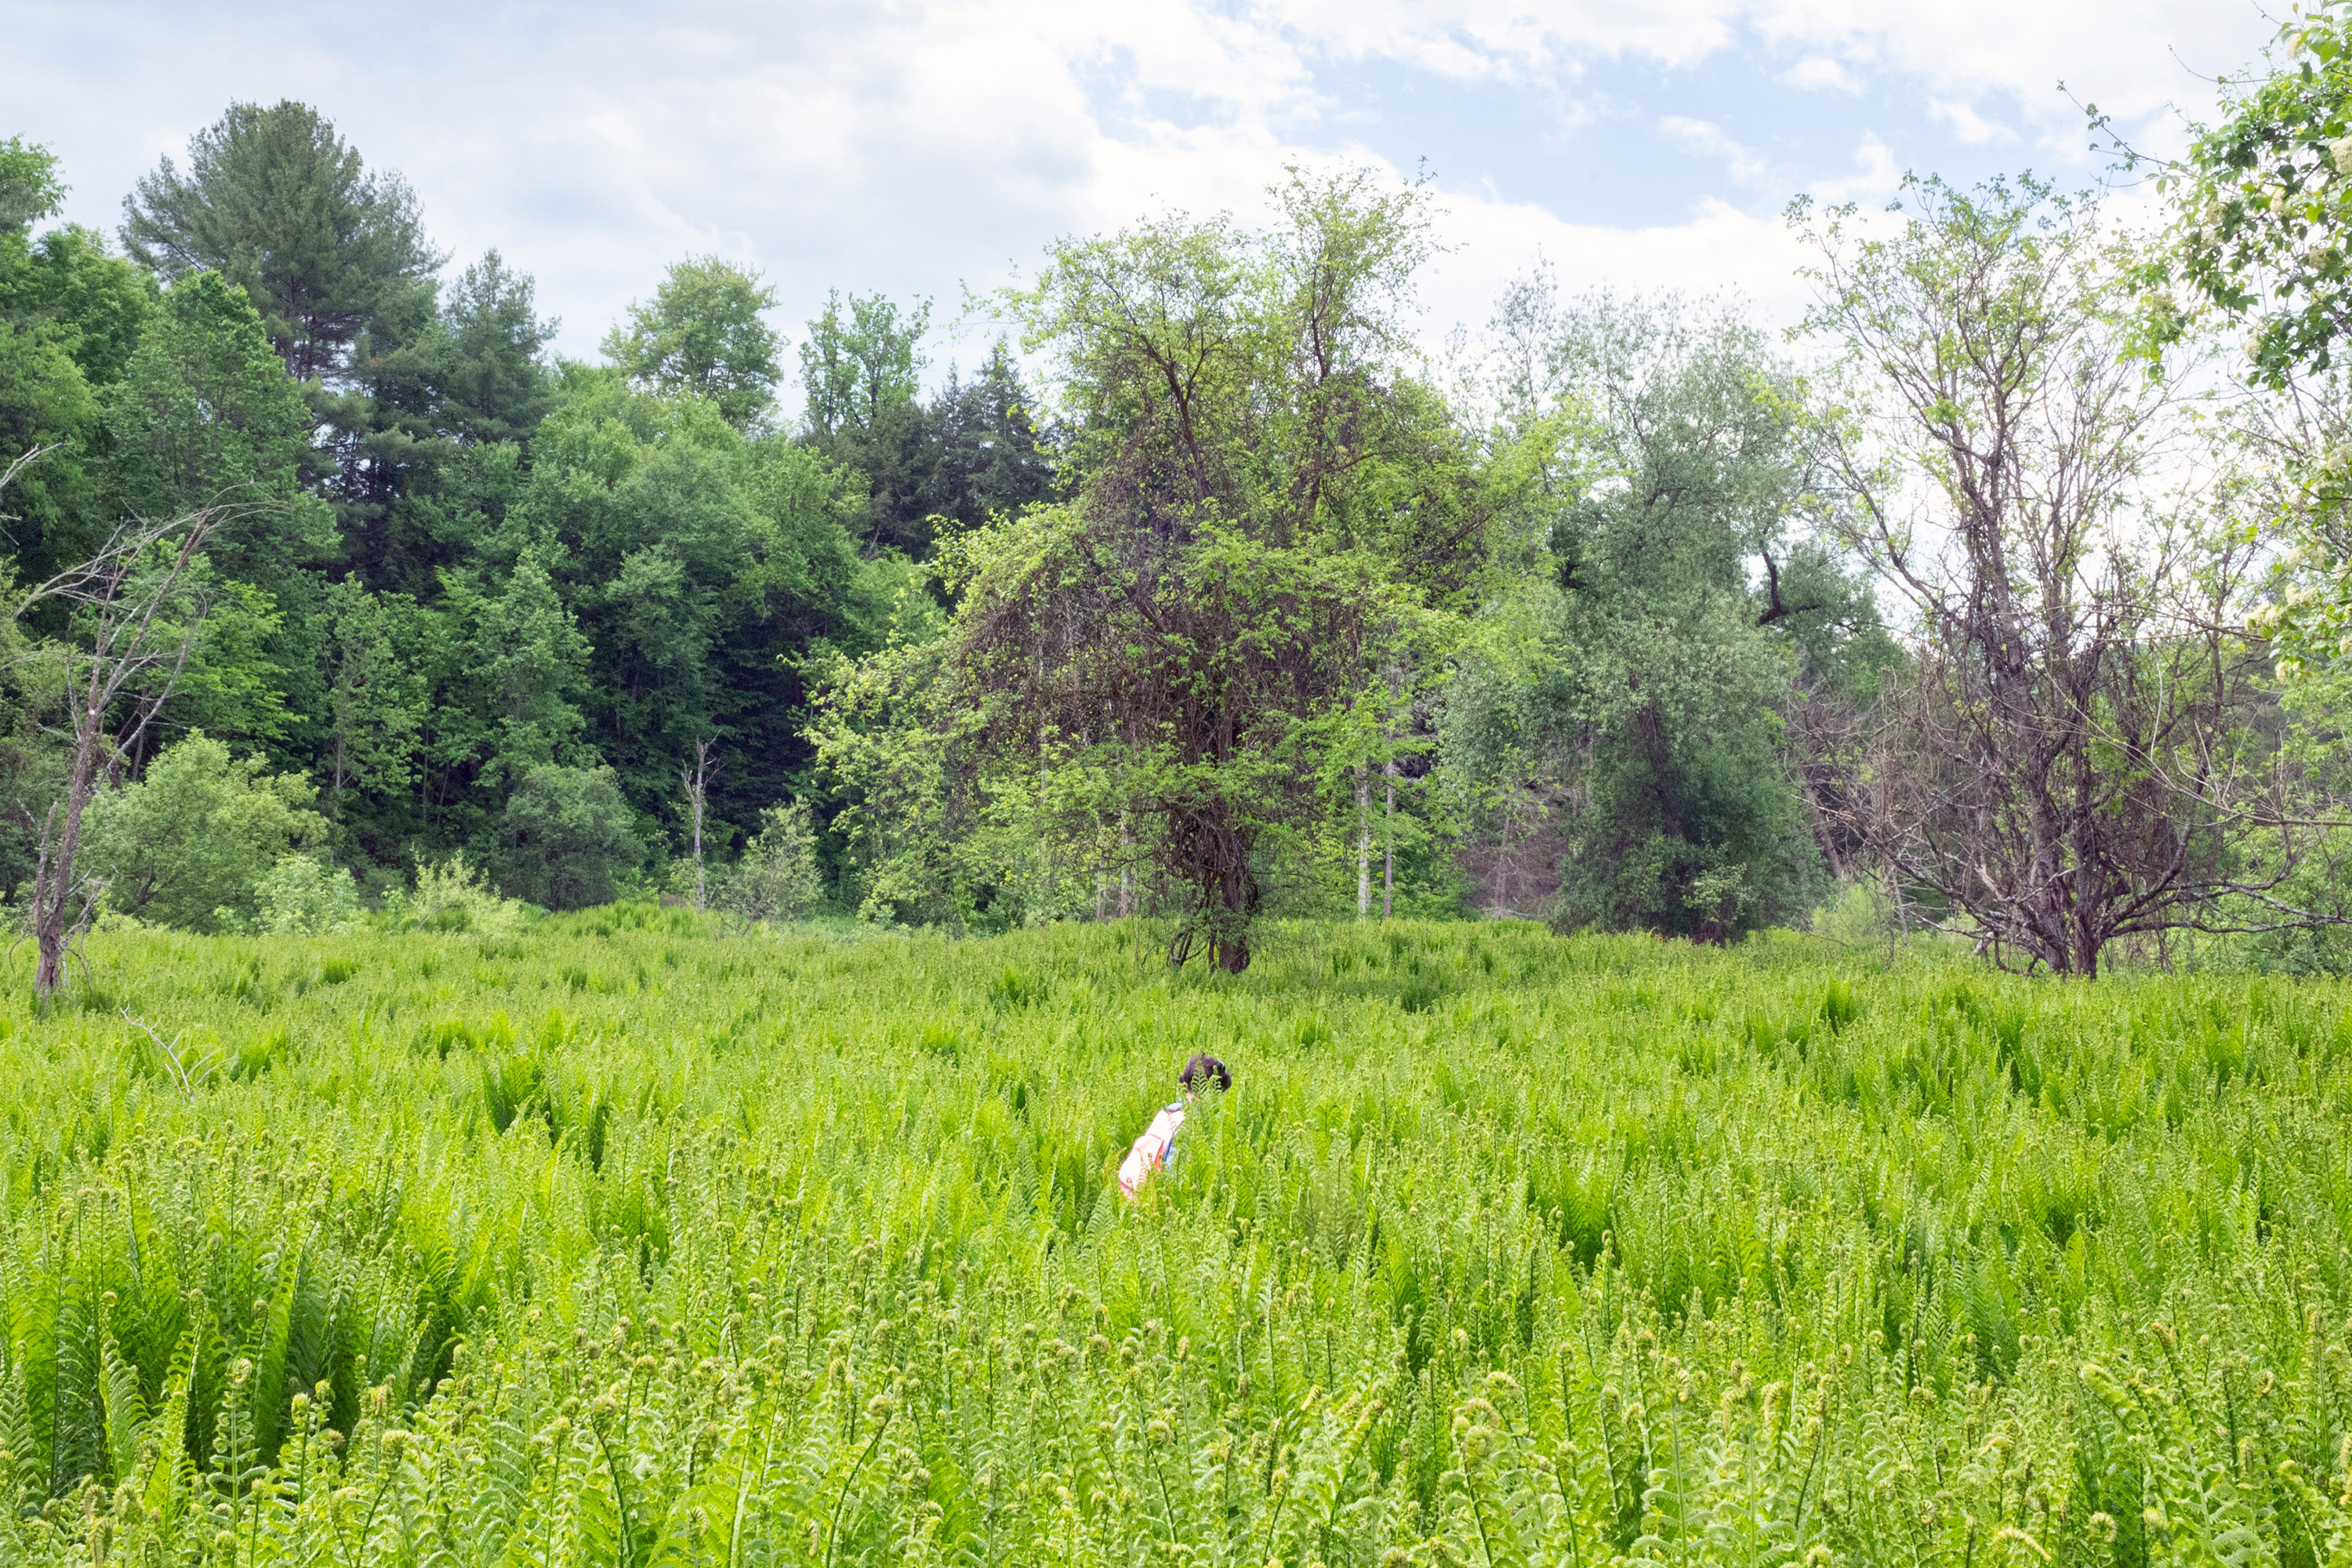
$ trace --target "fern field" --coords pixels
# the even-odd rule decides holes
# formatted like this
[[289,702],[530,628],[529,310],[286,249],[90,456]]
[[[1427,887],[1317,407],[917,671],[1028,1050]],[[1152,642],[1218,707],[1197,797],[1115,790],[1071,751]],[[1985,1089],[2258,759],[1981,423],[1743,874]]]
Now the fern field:
[[[1068,926],[984,942],[719,935],[674,912],[621,907],[511,937],[100,938],[74,1006],[37,1019],[19,977],[3,1005],[1,1559],[29,1563],[854,1564],[2351,1563],[2352,993],[2232,978],[2031,984],[1918,962],[1882,969],[1787,941],[1720,952],[1495,925],[1283,928],[1246,975],[1169,975],[1147,930]],[[1195,1111],[1172,1167],[1127,1204],[1113,1171],[1189,1055],[1206,1048],[1235,1068],[1234,1092]]]

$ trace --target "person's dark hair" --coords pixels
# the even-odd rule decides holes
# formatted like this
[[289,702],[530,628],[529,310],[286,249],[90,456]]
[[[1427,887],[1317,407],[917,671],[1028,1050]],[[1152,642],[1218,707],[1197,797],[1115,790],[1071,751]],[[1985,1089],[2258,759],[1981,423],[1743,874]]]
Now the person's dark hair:
[[1179,1075],[1180,1083],[1188,1092],[1202,1087],[1213,1077],[1220,1091],[1231,1090],[1232,1075],[1225,1064],[1216,1058],[1204,1054],[1196,1054],[1188,1062]]

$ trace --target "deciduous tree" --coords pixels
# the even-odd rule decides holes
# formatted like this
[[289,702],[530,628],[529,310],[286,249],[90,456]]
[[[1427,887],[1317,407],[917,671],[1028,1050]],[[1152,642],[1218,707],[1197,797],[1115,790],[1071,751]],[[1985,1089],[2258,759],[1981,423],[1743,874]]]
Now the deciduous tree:
[[709,255],[674,263],[653,300],[631,305],[625,330],[617,324],[604,339],[604,352],[635,384],[666,394],[684,392],[709,399],[737,428],[746,428],[772,407],[774,388],[782,374],[776,358],[781,340],[761,318],[776,302],[774,292],[756,273]]
[[2130,354],[2140,334],[2127,239],[2100,226],[2095,207],[2027,183],[1961,192],[1925,180],[1893,233],[1862,231],[1851,208],[1790,214],[1820,255],[1811,327],[1843,351],[1846,374],[1822,426],[1845,538],[1905,602],[1917,636],[1915,668],[1856,741],[1847,818],[1938,923],[1972,932],[2001,960],[2069,974],[2095,974],[2108,943],[2137,933],[2293,925],[2314,918],[2273,897],[2296,861],[2277,778],[2249,737],[2266,663],[2239,632],[2252,560],[2245,531],[2200,529],[2194,497],[2183,494],[2176,386]]
[[1327,182],[1297,177],[1280,191],[1285,222],[1270,235],[1175,216],[1056,248],[1035,288],[1007,301],[1052,363],[1069,437],[1073,499],[968,536],[950,559],[962,598],[949,637],[946,676],[975,788],[1031,824],[1039,843],[1089,872],[1146,858],[1181,893],[1173,960],[1202,952],[1227,971],[1244,969],[1275,852],[1322,810],[1328,765],[1361,739],[1359,710],[1388,700],[1390,668],[1426,668],[1439,616],[1475,592],[1493,508],[1479,464],[1433,392],[1415,377],[1406,322],[1412,275],[1426,248],[1424,195],[1352,173]]

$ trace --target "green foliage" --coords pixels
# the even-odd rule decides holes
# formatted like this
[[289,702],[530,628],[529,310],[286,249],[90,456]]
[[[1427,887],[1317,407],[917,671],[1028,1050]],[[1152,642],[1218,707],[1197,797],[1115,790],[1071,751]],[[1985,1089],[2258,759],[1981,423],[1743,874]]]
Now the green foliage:
[[519,778],[530,767],[547,764],[567,752],[583,729],[580,709],[590,647],[535,554],[526,550],[516,562],[500,593],[489,593],[470,574],[451,574],[443,584],[440,650],[446,658],[433,714],[436,760],[496,778]]
[[1806,924],[1812,933],[1843,946],[1859,948],[1891,943],[1899,934],[1898,911],[1883,886],[1871,880],[1839,884],[1833,895],[1815,908]]
[[920,342],[929,323],[929,303],[922,300],[905,312],[881,295],[851,295],[845,302],[835,290],[799,350],[807,397],[801,438],[829,459],[865,477],[866,496],[850,523],[869,552],[894,547],[919,559],[931,554],[940,533],[966,531],[1046,499],[1052,489],[1053,465],[1027,388],[1003,339],[999,340],[969,382],[951,365],[945,385],[928,402],[920,396]]
[[[494,937],[415,932],[265,941],[101,932],[90,944],[108,1004],[34,1017],[20,984],[1,1001],[0,1298],[11,1326],[2,1546],[28,1565],[149,1561],[907,1563],[1177,1561],[1389,1563],[2324,1563],[2352,1521],[2341,1447],[2352,1423],[2347,998],[2337,984],[2200,979],[2040,986],[1955,966],[1864,964],[1799,937],[1724,952],[1511,925],[1268,928],[1248,974],[1170,978],[1136,927],[1045,930],[987,942],[719,933],[688,912],[625,905]],[[1233,1093],[1195,1106],[1175,1161],[1130,1204],[1116,1193],[1115,1163],[1202,1040],[1236,1068]]]
[[417,609],[404,595],[373,594],[349,579],[331,585],[326,595],[331,626],[328,640],[330,710],[327,784],[330,803],[340,806],[347,790],[389,795],[403,792],[413,781],[417,736],[427,718]]
[[749,426],[772,406],[774,387],[782,374],[775,356],[781,341],[761,316],[776,303],[773,289],[761,283],[758,275],[710,255],[674,263],[652,302],[631,305],[626,331],[616,325],[603,342],[605,354],[633,383],[664,394],[687,394],[709,400],[738,429]]
[[469,440],[491,442],[517,439],[530,434],[551,404],[552,390],[541,354],[557,324],[536,315],[534,279],[509,268],[495,248],[460,273],[442,302],[436,353],[430,359],[431,381],[444,416],[454,415],[457,434]]
[[371,172],[325,118],[307,105],[287,101],[268,108],[240,101],[191,140],[184,177],[167,155],[126,200],[122,238],[132,258],[171,280],[204,271],[220,272],[249,296],[271,346],[297,382],[332,377],[348,369],[352,342],[374,322],[429,302],[440,258],[425,241],[415,196],[396,174]]
[[[94,388],[121,380],[158,293],[152,279],[125,258],[110,254],[102,237],[78,225],[52,227],[23,247],[0,271],[0,297],[9,316],[21,321],[39,321],[55,328],[58,346],[70,357]],[[11,248],[0,238],[0,254]]]
[[824,897],[824,881],[816,853],[817,842],[807,804],[797,802],[762,812],[760,829],[748,841],[739,863],[727,877],[718,901],[720,907],[755,921],[791,918],[804,914]]
[[529,550],[577,628],[582,666],[572,697],[603,759],[619,773],[636,807],[649,813],[673,806],[679,764],[698,737],[723,736],[710,807],[718,821],[746,821],[787,792],[789,770],[803,763],[802,660],[871,647],[868,600],[876,571],[859,561],[844,524],[854,515],[856,481],[813,451],[774,437],[745,437],[705,399],[633,393],[608,375],[574,384],[535,438],[529,482],[513,497],[498,544]]
[[[28,311],[0,311],[0,443],[11,460],[43,448],[42,456],[20,470],[9,491],[8,509],[24,534],[18,559],[30,579],[39,582],[92,552],[105,536],[107,500],[100,462],[92,460],[106,444],[102,405],[66,348],[58,324]],[[0,282],[30,268],[10,265],[11,237],[0,234]]]
[[61,192],[54,159],[46,149],[13,139],[0,144],[0,451],[3,463],[39,447],[50,448],[43,458],[19,473],[7,498],[11,550],[21,575],[38,582],[95,550],[111,519],[102,388],[120,378],[155,292],[151,279],[126,261],[108,255],[100,237],[70,225],[33,237],[29,226],[52,211]]
[[522,928],[525,910],[520,901],[501,897],[490,884],[486,872],[468,865],[462,851],[437,864],[418,864],[413,888],[387,900],[386,913],[393,930],[469,933],[485,938],[512,935]]
[[798,351],[807,398],[799,438],[836,464],[865,477],[866,494],[851,524],[869,552],[893,547],[920,560],[933,552],[940,534],[966,531],[1046,499],[1054,490],[1053,443],[1005,340],[1000,338],[969,381],[951,364],[945,385],[927,402],[919,395],[920,342],[929,323],[929,300],[905,312],[882,295],[851,295],[845,303],[835,290]]
[[838,289],[830,292],[823,312],[809,323],[809,335],[798,350],[806,397],[805,424],[810,434],[821,443],[872,437],[892,414],[914,405],[920,391],[919,374],[924,363],[917,349],[929,325],[929,301],[920,301],[902,318],[898,306],[880,294],[849,296],[845,321]]
[[55,213],[62,204],[66,187],[58,175],[56,156],[45,147],[15,135],[0,142],[0,234],[23,231],[38,219]]
[[362,918],[357,891],[351,875],[320,854],[292,853],[282,857],[256,886],[254,930],[269,934],[320,935],[351,930]]
[[289,851],[320,842],[327,826],[310,807],[312,789],[301,773],[268,774],[259,757],[234,760],[226,743],[196,731],[164,749],[151,762],[137,783],[100,795],[90,803],[83,850],[92,872],[105,880],[110,907],[145,921],[196,931],[213,931],[253,921],[260,884]]
[[533,279],[515,273],[494,249],[452,281],[437,305],[425,292],[404,295],[398,312],[373,320],[354,342],[352,363],[339,391],[311,388],[311,401],[338,465],[331,489],[345,540],[345,559],[372,588],[429,592],[436,569],[451,563],[467,539],[446,532],[449,502],[466,490],[470,453],[483,446],[527,439],[552,403],[553,390],[543,351],[556,326],[537,317]]
[[1794,378],[1745,321],[1665,300],[1644,305],[1601,298],[1561,308],[1540,276],[1507,296],[1497,326],[1522,374],[1502,391],[1511,417],[1523,426],[1553,419],[1566,429],[1548,503],[1529,510],[1541,534],[1526,574],[1473,630],[1446,697],[1441,778],[1478,823],[1485,900],[1496,908],[1547,912],[1566,927],[1639,928],[1718,940],[1793,917],[1811,903],[1818,863],[1782,747],[1781,708],[1801,686],[1848,686],[1894,653],[1864,587],[1793,526],[1814,476],[1804,448]]
[[[2155,328],[2167,337],[2182,332],[2198,306],[2252,325],[2244,347],[2259,378],[2282,388],[2302,374],[2330,370],[2352,316],[2343,248],[2352,204],[2352,17],[2339,2],[2298,10],[2281,26],[2265,70],[2223,80],[2219,123],[2196,126],[2186,158],[2157,164],[2156,180],[2177,213],[2167,244],[2144,258],[2141,275],[2152,289],[2182,285],[2195,302],[2186,309],[2167,292],[2157,295]],[[2093,107],[2094,124],[2107,124]]]
[[2276,470],[2283,483],[2263,510],[2293,546],[2273,598],[2254,616],[2254,627],[2271,645],[2289,681],[2338,660],[2352,639],[2352,599],[2344,573],[2352,510],[2352,457],[2342,439],[2343,341],[2352,323],[2352,276],[2346,266],[2352,220],[2352,13],[2331,2],[2298,10],[2282,23],[2263,68],[2222,80],[2217,123],[2198,126],[2186,158],[2157,165],[2155,182],[2168,198],[2171,220],[2161,245],[2141,258],[2133,274],[2151,301],[2149,336],[2159,344],[2226,326],[2245,330],[2243,344],[2256,383],[2290,395],[2238,461],[2249,471]]
[[620,882],[641,868],[646,851],[612,769],[539,764],[525,773],[506,803],[499,884],[509,895],[555,910],[571,910],[613,901]]
[[157,519],[218,504],[255,509],[217,533],[210,554],[223,572],[275,594],[285,593],[296,570],[324,559],[334,546],[331,513],[300,489],[310,429],[310,410],[264,337],[261,322],[242,289],[216,271],[189,273],[164,294],[110,400],[110,426],[122,473],[121,500],[131,511]]
[[182,724],[268,746],[280,764],[300,769],[314,756],[323,695],[319,679],[324,586],[320,573],[339,545],[331,509],[304,487],[314,421],[299,390],[274,352],[245,292],[217,271],[183,273],[148,318],[122,375],[106,397],[121,505],[132,513],[160,520],[213,507],[226,509],[207,546],[205,574],[226,579],[174,715]]
[[[1004,300],[1051,359],[1070,426],[1064,472],[1073,496],[958,537],[944,576],[958,599],[929,694],[905,689],[919,658],[887,649],[867,676],[839,681],[820,745],[839,774],[892,782],[887,805],[966,836],[964,846],[911,860],[898,853],[911,823],[876,826],[911,892],[941,883],[940,860],[997,839],[1032,908],[1150,867],[1181,915],[1170,952],[1241,970],[1269,876],[1312,835],[1333,767],[1365,759],[1407,673],[1431,669],[1475,584],[1501,483],[1414,374],[1402,321],[1412,275],[1426,247],[1424,194],[1356,174],[1282,186],[1283,222],[1265,235],[1175,216],[1057,248],[1036,287]],[[901,721],[928,725],[927,736],[893,731]]]

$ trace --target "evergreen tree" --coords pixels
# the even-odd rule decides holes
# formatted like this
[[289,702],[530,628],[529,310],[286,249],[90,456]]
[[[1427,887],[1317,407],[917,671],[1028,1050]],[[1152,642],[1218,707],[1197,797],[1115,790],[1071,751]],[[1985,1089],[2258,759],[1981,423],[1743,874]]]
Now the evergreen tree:
[[1004,340],[999,339],[971,381],[963,381],[951,370],[948,384],[930,406],[938,435],[936,465],[920,498],[927,516],[948,521],[961,530],[976,527],[996,513],[1009,515],[1049,499],[1054,488],[1054,462],[1045,437],[1037,427],[1032,399]]
[[346,563],[373,586],[412,588],[431,583],[433,571],[454,559],[431,525],[440,510],[419,510],[419,502],[463,485],[466,448],[527,438],[551,405],[552,388],[543,353],[556,323],[536,317],[532,279],[510,270],[493,250],[460,274],[433,317],[373,327],[355,345],[352,392],[316,400],[339,447],[338,508],[348,542]]
[[531,434],[552,404],[553,390],[543,354],[561,322],[536,315],[534,279],[508,267],[498,250],[492,249],[478,262],[466,268],[444,294],[431,379],[443,427],[462,441],[485,443],[519,440]]
[[427,306],[441,257],[427,244],[415,198],[397,173],[367,171],[360,155],[315,109],[289,100],[268,108],[240,101],[191,141],[185,176],[168,156],[126,197],[122,238],[132,258],[169,279],[200,270],[216,270],[245,289],[259,311],[271,345],[298,381],[333,381],[349,369],[352,345],[365,331]]

